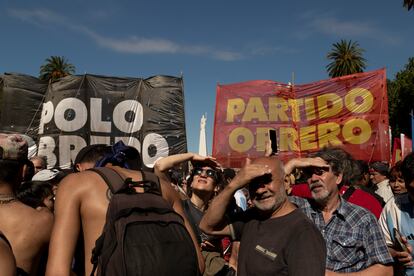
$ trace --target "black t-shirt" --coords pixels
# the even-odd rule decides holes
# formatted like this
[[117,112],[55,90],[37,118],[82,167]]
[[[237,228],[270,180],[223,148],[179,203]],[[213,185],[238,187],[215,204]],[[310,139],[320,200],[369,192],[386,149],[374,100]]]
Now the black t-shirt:
[[217,247],[217,251],[220,251],[220,243],[221,239],[222,238],[209,235],[203,233],[199,227],[199,224],[201,220],[205,213],[195,207],[190,200],[183,200],[184,210],[188,218],[193,230],[195,233],[197,237],[198,243],[200,243],[206,240],[207,240],[215,246]]
[[309,276],[318,275],[325,275],[325,271],[326,249],[325,242],[320,232],[312,222],[298,209],[286,215],[281,217],[263,220],[253,219],[258,217],[254,208],[244,213],[243,219],[233,222],[232,226],[235,234],[235,239],[241,241],[238,263],[238,275],[242,276],[247,275],[304,275]]

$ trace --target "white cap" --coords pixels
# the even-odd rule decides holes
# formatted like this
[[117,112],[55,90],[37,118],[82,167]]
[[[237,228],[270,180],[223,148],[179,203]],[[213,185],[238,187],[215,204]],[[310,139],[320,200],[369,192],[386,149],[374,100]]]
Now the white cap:
[[52,180],[62,171],[60,171],[56,169],[44,169],[35,174],[32,178],[32,181],[47,181]]

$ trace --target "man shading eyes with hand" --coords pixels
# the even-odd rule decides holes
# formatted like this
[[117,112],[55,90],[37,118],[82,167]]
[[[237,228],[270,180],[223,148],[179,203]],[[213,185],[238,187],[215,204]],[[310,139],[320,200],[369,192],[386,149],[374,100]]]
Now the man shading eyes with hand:
[[312,198],[308,199],[296,197],[290,197],[291,201],[297,206],[312,220],[323,235],[327,246],[326,275],[334,275],[344,273],[363,275],[392,275],[392,265],[393,260],[388,252],[384,238],[374,215],[367,210],[344,200],[339,193],[341,186],[350,183],[352,176],[353,165],[355,161],[350,154],[338,147],[326,147],[311,155],[307,158],[295,158],[285,164],[285,173],[290,173],[295,169],[301,169],[307,180]]
[[[325,274],[326,247],[322,235],[312,222],[294,205],[289,201],[285,191],[283,163],[276,157],[262,157],[252,161],[247,159],[245,166],[241,169],[231,181],[213,200],[201,221],[199,227],[207,234],[219,236],[231,236],[233,240],[240,241],[237,275],[294,275],[313,276]],[[231,218],[224,214],[236,191],[244,187],[248,188],[254,207]]]

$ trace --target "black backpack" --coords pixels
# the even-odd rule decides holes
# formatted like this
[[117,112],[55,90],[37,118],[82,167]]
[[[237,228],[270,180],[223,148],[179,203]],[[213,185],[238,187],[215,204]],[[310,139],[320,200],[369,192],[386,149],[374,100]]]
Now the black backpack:
[[[184,225],[183,218],[173,210],[169,203],[161,195],[161,189],[158,177],[151,173],[141,171],[143,180],[134,182],[129,179],[124,180],[116,171],[108,168],[93,168],[106,182],[112,194],[107,211],[105,224],[103,232],[96,242],[91,261],[94,266],[91,275],[95,275],[95,271],[98,267],[97,275],[123,275],[127,276],[144,275],[154,276],[163,275],[199,275],[197,256],[194,244]],[[136,193],[133,187],[144,187],[144,193]]]

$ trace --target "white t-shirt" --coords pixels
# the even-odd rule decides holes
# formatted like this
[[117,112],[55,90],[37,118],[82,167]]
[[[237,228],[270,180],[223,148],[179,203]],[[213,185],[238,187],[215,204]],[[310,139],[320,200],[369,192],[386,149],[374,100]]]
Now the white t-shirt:
[[377,184],[377,191],[376,189],[375,193],[382,197],[385,203],[386,203],[394,196],[391,188],[388,179],[386,179]]
[[[397,228],[402,236],[406,237],[410,245],[414,248],[414,203],[409,198],[408,194],[404,194],[393,197],[391,200],[389,200],[383,209],[379,220],[379,224],[384,234],[385,239],[388,246],[392,246],[394,244],[395,236],[394,238],[393,228]],[[414,276],[414,268],[406,269],[406,275]],[[414,257],[414,253],[412,253],[413,259]]]

